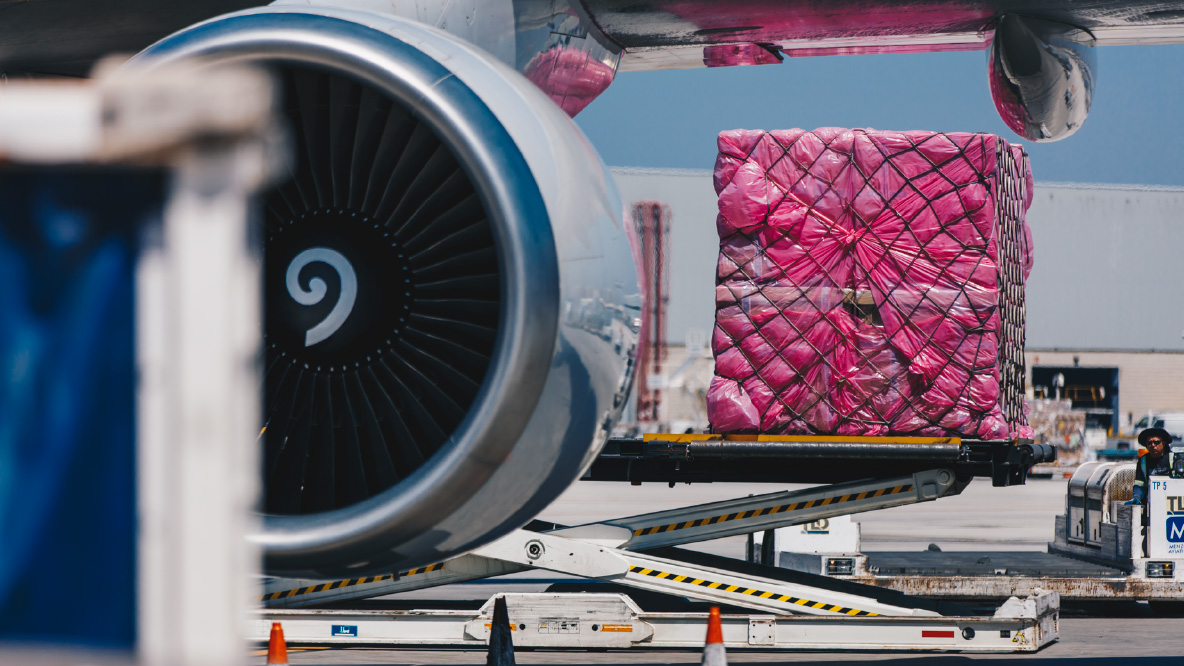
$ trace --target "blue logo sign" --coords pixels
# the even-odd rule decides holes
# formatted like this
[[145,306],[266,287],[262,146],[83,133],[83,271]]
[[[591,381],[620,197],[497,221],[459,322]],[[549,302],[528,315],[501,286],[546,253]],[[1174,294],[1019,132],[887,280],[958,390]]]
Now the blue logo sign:
[[1172,516],[1167,518],[1166,527],[1166,532],[1168,541],[1174,543],[1179,543],[1184,542],[1184,516]]
[[331,625],[331,635],[334,637],[351,637],[356,638],[358,635],[358,629],[356,625]]

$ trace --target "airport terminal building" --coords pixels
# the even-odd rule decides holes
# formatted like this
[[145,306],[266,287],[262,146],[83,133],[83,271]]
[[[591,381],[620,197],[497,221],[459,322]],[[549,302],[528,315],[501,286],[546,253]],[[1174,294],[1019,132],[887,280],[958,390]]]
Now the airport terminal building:
[[[1184,188],[1054,183],[1037,183],[1028,219],[1033,233],[1035,264],[1026,286],[1027,314],[1026,362],[1028,396],[1070,399],[1075,410],[1086,410],[1090,423],[1116,433],[1126,431],[1149,412],[1184,411],[1184,290],[1179,286],[1184,238]],[[660,201],[669,207],[671,220],[667,261],[670,288],[665,330],[669,346],[660,375],[648,377],[648,385],[662,390],[661,422],[677,430],[706,427],[703,399],[713,371],[709,341],[714,319],[714,274],[718,245],[715,223],[717,204],[710,170],[613,168],[613,172],[624,202]]]

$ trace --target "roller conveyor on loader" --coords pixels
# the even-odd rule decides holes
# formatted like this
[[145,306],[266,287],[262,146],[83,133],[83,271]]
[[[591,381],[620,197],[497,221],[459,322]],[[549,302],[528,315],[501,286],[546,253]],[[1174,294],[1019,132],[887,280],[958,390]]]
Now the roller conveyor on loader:
[[[960,493],[971,479],[955,458],[948,464],[888,478],[842,482],[802,490],[772,493],[568,527],[538,521],[472,553],[437,564],[396,574],[335,581],[272,580],[260,600],[268,607],[253,623],[252,637],[263,641],[272,621],[283,621],[288,641],[309,643],[483,646],[487,641],[493,598],[479,610],[348,610],[308,608],[539,569],[613,584],[614,593],[504,594],[513,626],[515,645],[582,648],[627,647],[700,647],[705,613],[646,613],[630,597],[628,592],[657,593],[745,610],[752,613],[724,615],[724,639],[729,648],[896,650],[948,650],[990,652],[1033,651],[1057,639],[1058,595],[1038,592],[1024,600],[1012,599],[993,616],[972,616],[960,607],[923,600],[889,590],[684,550],[677,546],[813,522],[825,518],[928,501]],[[951,439],[881,438],[889,443],[907,439],[910,459],[917,459],[916,445],[931,441],[949,456]],[[843,440],[827,437],[826,448],[841,451]],[[781,438],[799,452],[805,438]],[[849,442],[864,451],[868,441]]]

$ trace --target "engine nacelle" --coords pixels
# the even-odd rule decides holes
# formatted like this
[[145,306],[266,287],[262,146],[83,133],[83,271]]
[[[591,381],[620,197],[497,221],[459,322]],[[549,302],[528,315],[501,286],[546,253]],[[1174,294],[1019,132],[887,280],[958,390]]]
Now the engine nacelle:
[[228,15],[188,28],[148,48],[140,59],[262,62],[274,69],[283,84],[295,160],[291,179],[268,195],[262,228],[266,343],[263,530],[258,536],[268,572],[315,577],[394,571],[445,559],[493,540],[529,521],[587,468],[615,423],[631,384],[640,310],[638,279],[618,193],[604,165],[574,123],[528,80],[474,46],[420,24],[373,13],[307,6],[266,8]]
[[990,90],[998,112],[1005,123],[1020,136],[1035,142],[1051,142],[1070,136],[1080,128],[1088,114],[1093,94],[1095,59],[1093,48],[1094,39],[1088,32],[1071,26],[1006,14],[998,21],[990,51],[989,72]]

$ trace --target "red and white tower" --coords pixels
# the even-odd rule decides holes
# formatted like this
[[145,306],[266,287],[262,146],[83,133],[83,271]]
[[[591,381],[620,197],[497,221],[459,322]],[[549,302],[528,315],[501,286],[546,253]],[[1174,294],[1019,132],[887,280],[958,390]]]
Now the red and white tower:
[[637,419],[639,423],[659,421],[661,389],[652,386],[651,378],[661,376],[662,364],[666,356],[666,314],[669,298],[669,277],[667,260],[671,215],[669,206],[661,202],[643,201],[632,204],[632,215],[640,243],[643,292],[646,298],[642,315],[641,338],[638,354],[637,403]]

